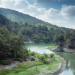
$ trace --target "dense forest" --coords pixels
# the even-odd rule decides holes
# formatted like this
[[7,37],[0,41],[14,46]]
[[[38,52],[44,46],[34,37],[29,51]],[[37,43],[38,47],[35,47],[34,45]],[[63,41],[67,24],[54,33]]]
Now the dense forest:
[[[62,36],[64,36],[65,43],[69,44],[70,43],[74,43],[72,41],[74,40],[75,34],[75,30],[62,27],[58,27],[54,25],[50,24],[46,22],[44,22],[35,18],[34,18],[30,16],[27,17],[27,15],[20,13],[16,11],[5,9],[3,9],[3,11],[1,8],[0,12],[0,14],[2,10],[2,12],[2,14],[0,16],[0,25],[1,27],[5,27],[10,31],[18,35],[23,38],[24,41],[27,42],[42,43],[57,43],[57,39]],[[22,20],[23,19],[21,22],[19,22],[17,17],[19,17],[20,19],[20,15]],[[14,17],[15,21],[12,21],[13,15],[14,15],[15,19]],[[28,17],[29,19],[29,23],[28,21],[26,23],[26,20],[28,20]],[[10,14],[8,15],[3,15],[5,14]],[[9,17],[10,15],[10,19]],[[34,23],[35,22],[37,23]]]

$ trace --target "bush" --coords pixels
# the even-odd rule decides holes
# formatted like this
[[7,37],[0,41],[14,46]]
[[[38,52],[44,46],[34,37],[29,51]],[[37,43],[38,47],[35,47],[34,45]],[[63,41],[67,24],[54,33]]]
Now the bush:
[[50,58],[53,58],[54,56],[54,54],[50,54]]
[[49,64],[50,62],[50,58],[49,57],[45,55],[41,55],[39,59],[41,59],[39,60],[45,64]]

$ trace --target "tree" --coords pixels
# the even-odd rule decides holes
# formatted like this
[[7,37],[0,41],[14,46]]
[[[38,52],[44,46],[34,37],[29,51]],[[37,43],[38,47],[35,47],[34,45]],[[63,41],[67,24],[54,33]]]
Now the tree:
[[0,28],[0,59],[12,59],[23,58],[24,54],[25,49],[24,51],[23,47],[24,43],[22,39],[23,38],[21,38],[17,35],[13,33],[8,31],[8,29],[4,28]]
[[57,39],[59,47],[59,49],[62,53],[63,52],[63,48],[65,43],[64,35],[60,35]]

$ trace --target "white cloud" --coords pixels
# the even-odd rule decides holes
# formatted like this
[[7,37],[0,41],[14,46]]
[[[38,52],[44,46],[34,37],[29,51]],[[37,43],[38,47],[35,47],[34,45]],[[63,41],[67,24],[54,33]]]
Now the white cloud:
[[0,0],[0,7],[8,8],[20,11],[26,14],[29,14],[30,15],[38,18],[51,23],[59,26],[67,27],[71,28],[75,28],[75,20],[74,22],[75,18],[75,6],[65,6],[65,5],[60,9],[53,9],[55,8],[46,9],[38,6],[37,4],[37,0],[31,0],[33,1],[29,0],[8,0],[10,1],[6,0]]
[[75,17],[75,6],[63,6],[61,12],[63,16],[70,18],[71,17]]
[[[51,8],[47,10],[44,11],[46,12],[44,12],[40,15],[37,17],[39,18],[49,22],[56,25],[64,27],[73,28],[75,29],[75,10],[74,12],[75,9],[74,8],[75,6],[65,6],[67,7],[63,6],[61,9],[57,9]],[[65,11],[64,12],[64,10],[65,10]]]

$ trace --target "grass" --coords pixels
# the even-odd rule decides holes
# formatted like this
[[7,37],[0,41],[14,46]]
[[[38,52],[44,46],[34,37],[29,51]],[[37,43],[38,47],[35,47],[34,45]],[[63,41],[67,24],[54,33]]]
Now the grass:
[[[48,71],[52,72],[57,69],[58,66],[60,62],[59,59],[59,57],[56,57],[55,61],[54,61],[49,64],[44,64],[40,62],[25,62],[19,65],[17,65],[19,66],[11,70],[4,70],[0,71],[0,75],[34,75],[38,74],[42,72]],[[36,67],[36,65],[37,65],[37,66]]]
[[[34,62],[30,61],[26,62],[23,63],[18,65],[17,67],[10,70],[4,70],[0,71],[0,75],[38,75],[42,72],[48,72],[46,71],[53,72],[56,70],[57,70],[58,67],[60,62],[60,57],[59,57],[55,55],[55,61],[53,58],[54,61],[49,64],[44,64],[41,62]],[[57,45],[51,44],[52,45],[48,45],[49,50],[50,49],[57,48]]]
[[48,67],[48,68],[50,71],[54,71],[57,70],[58,67],[61,62],[61,58],[58,56],[57,55],[55,61],[52,62]]

